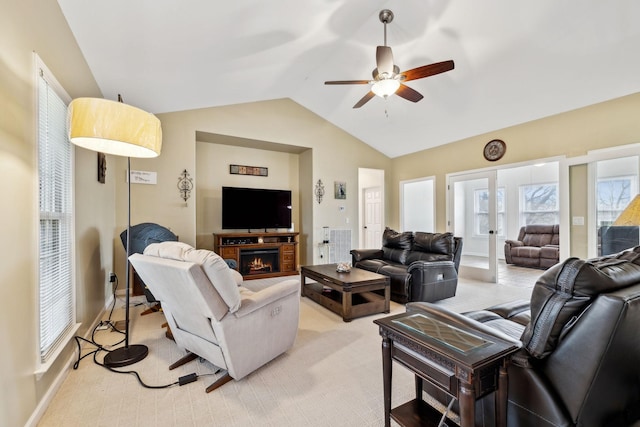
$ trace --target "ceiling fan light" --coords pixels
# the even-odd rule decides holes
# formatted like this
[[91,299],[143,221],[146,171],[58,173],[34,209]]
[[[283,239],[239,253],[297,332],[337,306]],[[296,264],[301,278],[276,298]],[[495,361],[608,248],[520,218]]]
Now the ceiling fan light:
[[371,91],[378,96],[383,97],[383,98],[393,94],[397,91],[400,86],[400,81],[393,79],[383,79],[373,84]]

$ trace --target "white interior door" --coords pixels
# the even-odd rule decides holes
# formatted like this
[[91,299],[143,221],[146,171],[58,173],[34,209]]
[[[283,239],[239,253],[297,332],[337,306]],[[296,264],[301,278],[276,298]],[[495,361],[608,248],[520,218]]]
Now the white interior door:
[[364,248],[380,248],[382,240],[382,197],[380,187],[373,187],[371,188],[365,188],[363,192],[364,208],[364,222],[363,226],[364,236]]
[[448,221],[449,229],[457,237],[463,237],[463,246],[459,273],[461,277],[469,278],[493,283],[497,282],[497,261],[496,246],[497,228],[496,171],[488,171],[449,177],[449,198]]

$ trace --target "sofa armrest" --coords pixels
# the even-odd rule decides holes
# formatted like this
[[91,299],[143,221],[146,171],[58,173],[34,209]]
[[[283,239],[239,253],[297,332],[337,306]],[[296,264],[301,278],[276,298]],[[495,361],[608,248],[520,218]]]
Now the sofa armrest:
[[514,344],[521,348],[522,342],[502,332],[473,319],[452,311],[443,307],[426,302],[411,302],[406,305],[406,313],[422,313],[441,321],[446,324],[464,329],[470,329]]
[[299,293],[300,289],[300,282],[296,279],[289,279],[266,288],[260,291],[251,293],[251,291],[248,296],[243,295],[240,308],[233,314],[239,318],[247,315],[271,303],[284,298],[292,294]]
[[411,275],[411,279],[409,293],[409,301],[426,301],[431,302],[450,297],[455,296],[458,278],[457,272],[453,261],[413,261],[407,268],[407,272]]
[[505,242],[504,248],[505,262],[508,264],[513,264],[511,253],[511,249],[515,247],[524,246],[524,245],[523,241],[506,239]]
[[413,275],[415,272],[419,272],[422,278],[421,282],[432,282],[441,279],[457,278],[457,273],[455,269],[455,265],[453,261],[425,261],[419,260],[411,263],[407,268],[407,272]]
[[352,265],[355,265],[356,262],[361,261],[367,259],[383,259],[383,251],[380,249],[354,249],[350,251],[352,258]]

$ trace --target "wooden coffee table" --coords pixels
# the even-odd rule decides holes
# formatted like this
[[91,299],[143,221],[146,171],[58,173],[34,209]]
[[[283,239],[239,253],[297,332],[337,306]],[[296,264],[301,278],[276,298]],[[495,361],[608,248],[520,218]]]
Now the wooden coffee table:
[[[389,277],[357,268],[353,268],[347,273],[341,273],[336,271],[337,264],[305,266],[301,267],[301,295],[309,298],[342,317],[344,322],[348,322],[355,318],[377,313],[390,313],[390,282]],[[311,279],[315,282],[307,283],[307,279]],[[373,291],[384,291],[384,296],[380,293]]]

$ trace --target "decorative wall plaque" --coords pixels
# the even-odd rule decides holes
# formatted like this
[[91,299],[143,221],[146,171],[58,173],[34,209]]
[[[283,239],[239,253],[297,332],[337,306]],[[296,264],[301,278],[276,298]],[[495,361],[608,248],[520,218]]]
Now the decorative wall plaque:
[[264,177],[268,176],[268,168],[266,167],[247,166],[241,165],[230,165],[230,174],[246,175],[259,176],[264,176]]

